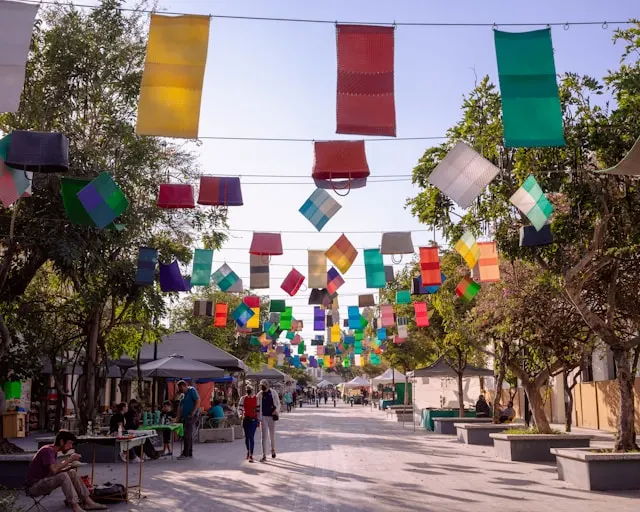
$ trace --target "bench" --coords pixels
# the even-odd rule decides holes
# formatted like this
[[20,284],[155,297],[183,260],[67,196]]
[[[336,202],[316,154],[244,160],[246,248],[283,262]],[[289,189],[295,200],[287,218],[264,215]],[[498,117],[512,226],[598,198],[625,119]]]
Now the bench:
[[434,432],[443,435],[457,435],[455,424],[467,423],[482,424],[488,424],[492,423],[492,418],[474,418],[470,417],[466,418],[455,417],[457,418],[447,417],[437,417],[433,419],[434,428]]
[[500,433],[519,425],[511,423],[500,424],[472,423],[454,423],[457,433],[457,437],[460,442],[473,445],[484,445],[493,446],[493,440],[489,435]]

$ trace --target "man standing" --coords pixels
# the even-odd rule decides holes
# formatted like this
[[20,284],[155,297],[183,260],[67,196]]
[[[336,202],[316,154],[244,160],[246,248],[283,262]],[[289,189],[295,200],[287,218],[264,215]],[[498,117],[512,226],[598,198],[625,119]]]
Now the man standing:
[[193,457],[193,433],[195,421],[197,421],[200,405],[200,398],[196,389],[192,386],[188,386],[184,380],[178,381],[178,389],[180,393],[184,395],[181,402],[179,416],[183,425],[184,432],[183,443],[183,452],[177,459],[182,460]]
[[[27,470],[27,493],[31,496],[36,497],[48,494],[60,486],[62,490],[67,504],[72,508],[73,512],[81,512],[85,510],[106,510],[106,506],[96,503],[89,497],[89,493],[85,485],[79,477],[75,469],[70,469],[72,463],[80,460],[81,456],[75,453],[59,463],[56,461],[59,453],[66,454],[71,450],[76,439],[75,435],[68,431],[60,431],[57,435],[53,444],[44,446],[36,453]],[[82,501],[82,507],[78,502]]]
[[271,454],[272,458],[276,458],[275,432],[275,423],[279,416],[281,406],[278,393],[269,388],[269,384],[267,380],[262,380],[260,383],[261,390],[258,394],[257,398],[260,408],[259,417],[262,435],[262,457],[261,462],[267,462],[266,453],[267,437],[269,437],[271,445]]

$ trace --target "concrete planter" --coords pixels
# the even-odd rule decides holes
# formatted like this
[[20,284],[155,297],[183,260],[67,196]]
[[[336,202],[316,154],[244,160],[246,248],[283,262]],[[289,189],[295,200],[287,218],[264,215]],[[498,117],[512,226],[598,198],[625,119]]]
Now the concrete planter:
[[492,423],[492,418],[462,418],[458,417],[454,418],[447,417],[433,418],[434,428],[434,432],[443,435],[457,435],[455,424],[469,423],[478,424],[488,424]]
[[244,431],[242,425],[233,425],[234,435],[234,439],[238,440],[239,439],[243,439],[244,437]]
[[595,453],[587,449],[552,449],[551,453],[555,454],[559,479],[567,482],[582,490],[595,491],[617,491],[640,490],[640,453]]
[[514,424],[461,423],[454,423],[457,433],[457,437],[460,442],[473,445],[493,445],[493,440],[489,435],[494,434],[501,433],[510,428],[514,428]]
[[199,443],[216,442],[234,442],[234,427],[229,427],[226,428],[200,429],[199,434]]
[[26,475],[28,466],[36,452],[26,452],[9,455],[0,455],[0,486],[9,489],[19,489],[24,487],[26,482]]
[[554,434],[509,434],[508,431],[504,433],[490,434],[498,457],[512,461],[531,462],[555,461],[556,456],[550,451],[555,448],[588,448],[593,437],[588,435]]

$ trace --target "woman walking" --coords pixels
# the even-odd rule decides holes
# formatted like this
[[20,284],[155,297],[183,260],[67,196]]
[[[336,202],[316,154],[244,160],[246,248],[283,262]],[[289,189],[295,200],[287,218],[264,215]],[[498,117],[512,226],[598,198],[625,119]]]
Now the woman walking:
[[260,403],[255,395],[254,395],[252,387],[248,386],[246,388],[246,394],[242,397],[240,399],[238,410],[242,421],[247,451],[247,459],[250,463],[254,463],[253,455],[255,443],[254,438],[259,422]]
[[261,391],[258,393],[257,400],[260,407],[258,413],[262,434],[262,455],[261,462],[266,462],[266,452],[267,436],[269,437],[271,448],[271,454],[272,458],[276,458],[275,430],[275,423],[279,418],[281,404],[279,398],[278,393],[273,391],[269,387],[268,381],[263,379],[260,383]]
[[292,408],[293,400],[291,392],[287,390],[285,393],[284,398],[287,409],[287,412],[291,412]]

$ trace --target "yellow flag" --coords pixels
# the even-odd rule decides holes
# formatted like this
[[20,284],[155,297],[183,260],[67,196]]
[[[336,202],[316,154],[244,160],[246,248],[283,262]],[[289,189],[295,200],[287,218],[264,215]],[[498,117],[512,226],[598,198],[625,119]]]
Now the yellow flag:
[[254,314],[247,322],[245,327],[252,329],[258,329],[260,326],[260,308],[251,308]]
[[268,359],[268,366],[269,368],[273,368],[275,364],[275,359],[270,357]]
[[136,131],[137,135],[149,135],[182,138],[197,138],[199,122],[201,99],[208,47],[210,18],[206,16],[186,15],[180,16],[168,16],[152,14],[145,64],[140,93]]
[[340,325],[336,323],[331,328],[331,342],[335,343],[339,343],[340,341],[340,336],[341,332],[340,329]]

